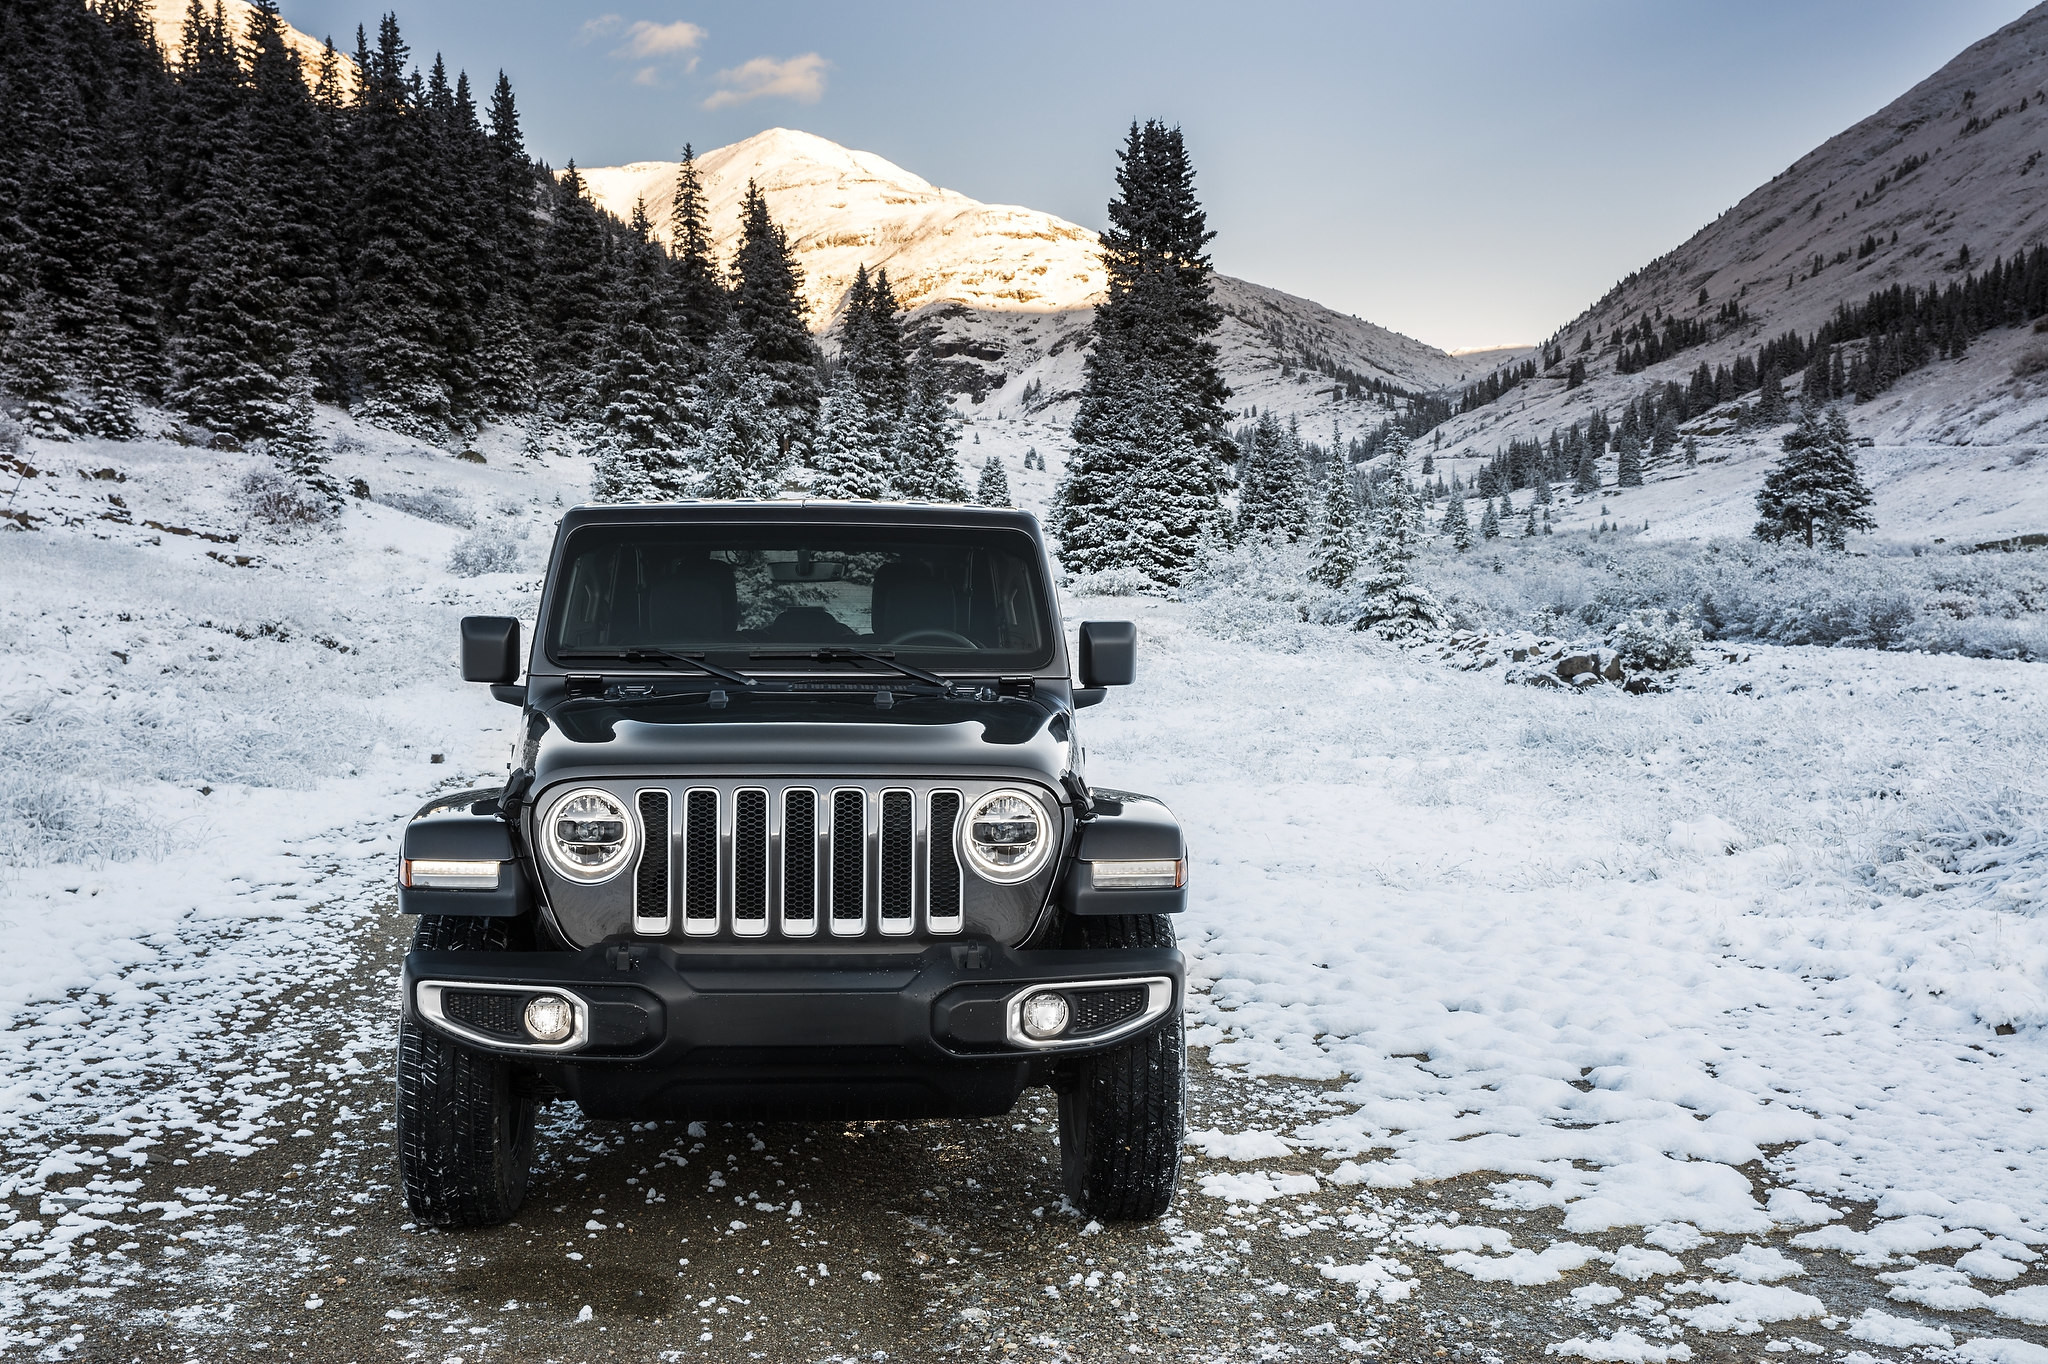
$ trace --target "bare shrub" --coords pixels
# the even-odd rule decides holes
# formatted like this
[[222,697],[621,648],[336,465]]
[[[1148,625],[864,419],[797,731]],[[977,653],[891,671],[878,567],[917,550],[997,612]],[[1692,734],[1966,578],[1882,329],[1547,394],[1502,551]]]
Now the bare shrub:
[[2028,348],[2012,363],[2012,377],[2023,379],[2038,376],[2048,371],[2048,346],[2038,344]]
[[372,501],[428,521],[457,528],[467,529],[475,524],[475,516],[468,504],[457,495],[447,489],[437,489],[424,493],[385,492],[373,494]]
[[450,553],[449,570],[459,576],[472,577],[492,573],[517,571],[523,564],[523,547],[519,539],[500,527],[486,526],[471,533],[458,542]]
[[235,499],[240,510],[253,521],[283,532],[314,529],[328,522],[334,514],[328,501],[299,482],[273,471],[258,469],[247,474],[237,487]]

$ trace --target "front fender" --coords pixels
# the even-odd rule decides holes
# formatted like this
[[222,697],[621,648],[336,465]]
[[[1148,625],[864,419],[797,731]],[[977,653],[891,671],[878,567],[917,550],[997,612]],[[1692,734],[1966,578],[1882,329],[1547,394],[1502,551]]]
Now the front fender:
[[1076,855],[1068,869],[1061,899],[1067,914],[1093,916],[1178,913],[1186,908],[1186,885],[1166,890],[1097,889],[1092,883],[1091,862],[1101,860],[1185,860],[1187,853],[1181,827],[1169,808],[1155,798],[1134,793],[1097,789],[1092,791],[1094,815],[1080,824]]
[[499,863],[498,886],[487,890],[414,887],[400,884],[399,911],[407,914],[485,917],[520,917],[531,911],[533,900],[528,880],[514,849],[510,827],[498,815],[498,790],[479,790],[440,798],[423,807],[409,823],[402,838],[401,857],[407,864],[419,858]]

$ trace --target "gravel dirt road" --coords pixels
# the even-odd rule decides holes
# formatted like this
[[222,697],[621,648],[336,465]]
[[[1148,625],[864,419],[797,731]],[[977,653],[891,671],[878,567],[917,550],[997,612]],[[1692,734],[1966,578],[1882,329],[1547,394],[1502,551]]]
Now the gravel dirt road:
[[[1007,1119],[960,1123],[720,1124],[591,1122],[561,1103],[547,1110],[535,1183],[520,1219],[500,1229],[451,1233],[413,1229],[395,1189],[388,1056],[395,1012],[392,985],[410,926],[374,891],[337,916],[331,950],[275,958],[273,987],[216,1016],[205,1046],[185,1053],[223,1082],[193,1088],[178,1064],[146,1068],[119,1088],[73,1098],[71,1124],[4,1188],[21,1233],[3,1283],[7,1355],[58,1360],[912,1360],[954,1355],[1008,1360],[1545,1359],[1546,1347],[1623,1328],[1666,1340],[1678,1275],[1614,1289],[1593,1266],[1536,1284],[1482,1283],[1399,1237],[1402,1226],[1482,1221],[1539,1246],[1558,1232],[1556,1212],[1492,1209],[1484,1178],[1397,1192],[1331,1184],[1326,1163],[1301,1158],[1229,1163],[1190,1151],[1175,1214],[1151,1226],[1095,1227],[1061,1200],[1051,1096],[1034,1090]],[[1792,1251],[1807,1271],[1793,1286],[1826,1296],[1826,1319],[1785,1320],[1748,1334],[1684,1333],[1684,1349],[1642,1359],[1763,1360],[1863,1349],[1876,1359],[1911,1355],[1841,1335],[1864,1307],[1916,1315],[1839,1256]],[[1281,1131],[1335,1105],[1319,1087],[1214,1070],[1195,1052],[1190,1128]],[[2048,1332],[1987,1321],[2001,1336],[2048,1340]],[[1685,1257],[1691,1263],[1741,1244],[1723,1237]],[[137,1123],[150,1113],[145,1162],[135,1165]],[[1567,1238],[1611,1252],[1630,1236]]]

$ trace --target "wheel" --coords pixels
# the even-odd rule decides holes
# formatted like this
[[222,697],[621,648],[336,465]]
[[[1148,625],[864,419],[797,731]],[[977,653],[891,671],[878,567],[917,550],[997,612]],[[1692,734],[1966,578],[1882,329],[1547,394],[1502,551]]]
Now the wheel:
[[[1061,1166],[1067,1199],[1090,1216],[1103,1221],[1149,1221],[1167,1213],[1175,1191],[1185,1137],[1185,1048],[1182,1016],[1177,1012],[1144,1033],[1109,1051],[1074,1059],[1058,1102]],[[1067,947],[1118,948],[1173,946],[1175,939],[1170,917],[1159,915],[1076,918],[1069,921],[1064,936]]]
[[[401,1019],[397,1057],[397,1137],[401,1182],[409,1211],[419,1224],[446,1227],[483,1226],[503,1223],[517,1212],[526,1193],[533,1152],[537,1098],[530,1082],[505,1059],[473,1051],[407,1019]],[[507,919],[434,916],[421,918],[413,947],[428,950],[504,950],[522,945],[524,925]]]

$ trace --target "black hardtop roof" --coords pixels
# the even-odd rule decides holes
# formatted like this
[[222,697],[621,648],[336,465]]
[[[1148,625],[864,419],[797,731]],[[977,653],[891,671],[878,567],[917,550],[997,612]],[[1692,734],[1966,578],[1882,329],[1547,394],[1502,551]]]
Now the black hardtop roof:
[[563,533],[594,524],[727,524],[753,522],[830,525],[982,527],[1020,531],[1041,542],[1043,537],[1037,517],[1024,510],[948,504],[814,500],[760,500],[584,505],[569,509],[560,524]]

